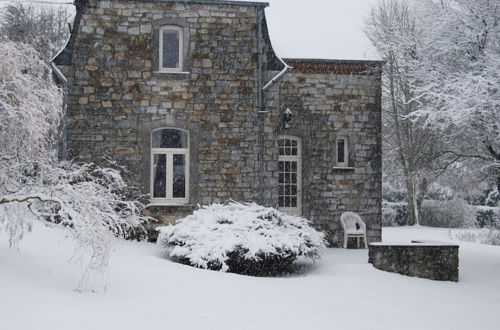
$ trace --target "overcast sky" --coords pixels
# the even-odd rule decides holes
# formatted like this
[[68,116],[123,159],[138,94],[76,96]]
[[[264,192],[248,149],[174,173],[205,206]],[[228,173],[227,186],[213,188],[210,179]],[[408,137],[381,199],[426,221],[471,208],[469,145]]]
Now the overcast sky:
[[379,0],[270,0],[261,2],[269,2],[270,6],[266,10],[266,16],[273,46],[278,56],[285,57],[340,59],[378,59],[375,53],[371,48],[370,43],[363,32],[364,24],[364,19],[368,14],[371,6],[376,4]]
[[[266,16],[273,47],[278,56],[283,57],[336,59],[377,59],[375,52],[371,50],[370,43],[363,33],[364,19],[368,14],[371,5],[376,4],[379,0],[251,0],[249,1],[267,2],[271,5],[266,9]],[[32,0],[36,1],[70,2],[73,0]]]

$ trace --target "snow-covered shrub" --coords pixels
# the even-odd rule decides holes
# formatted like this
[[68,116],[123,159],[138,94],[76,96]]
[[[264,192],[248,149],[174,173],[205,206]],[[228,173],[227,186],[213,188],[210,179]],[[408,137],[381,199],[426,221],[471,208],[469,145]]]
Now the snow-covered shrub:
[[454,199],[447,201],[424,200],[422,204],[421,211],[419,218],[419,223],[424,226],[434,227],[455,228],[462,228],[475,227],[475,218],[476,214],[475,209],[462,199],[454,198]]
[[[395,211],[390,213],[393,214],[395,213],[394,218],[389,220],[393,223],[391,224],[387,224],[387,226],[396,225],[403,226],[407,224],[408,222],[408,210],[407,203],[403,202],[391,202],[383,201],[383,209],[393,209],[391,210]],[[388,213],[390,211],[384,211]]]
[[428,191],[426,195],[427,199],[432,200],[439,200],[444,201],[453,199],[455,196],[455,192],[449,187],[443,186],[438,183],[434,182],[429,187]]
[[470,229],[465,231],[450,233],[450,237],[455,240],[480,243],[482,244],[495,245],[500,246],[500,230],[488,228],[484,228],[480,229]]
[[382,210],[382,226],[387,227],[393,226],[397,225],[396,220],[395,222],[397,215],[397,211],[389,207],[383,207]]
[[386,201],[395,203],[400,202],[405,200],[406,196],[406,189],[397,184],[393,182],[388,180],[384,180],[382,186],[382,190],[383,200]]
[[299,217],[287,215],[273,208],[268,208],[253,204],[243,204],[235,202],[229,202],[225,204],[214,204],[200,208],[191,215],[180,220],[174,225],[159,228],[158,244],[175,261],[201,268],[250,275],[263,276],[276,275],[290,267],[297,257],[301,256],[310,258],[314,260],[318,258],[321,250],[325,247],[324,234],[311,227],[306,219]]
[[477,212],[476,217],[476,223],[479,228],[485,228],[483,227],[492,228],[500,228],[500,208],[498,207],[478,206],[474,206]]

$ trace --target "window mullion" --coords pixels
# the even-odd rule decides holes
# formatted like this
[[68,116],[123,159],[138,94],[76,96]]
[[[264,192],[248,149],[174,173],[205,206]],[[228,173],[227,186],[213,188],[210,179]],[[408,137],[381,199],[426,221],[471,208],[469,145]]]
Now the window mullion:
[[166,180],[167,182],[166,187],[167,191],[166,195],[169,200],[173,199],[173,155],[170,151],[167,154],[167,175]]

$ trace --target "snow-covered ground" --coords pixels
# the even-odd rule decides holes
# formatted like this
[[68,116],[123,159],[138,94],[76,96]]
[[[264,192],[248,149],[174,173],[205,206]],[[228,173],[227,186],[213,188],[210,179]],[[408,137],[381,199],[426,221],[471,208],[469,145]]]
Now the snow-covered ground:
[[[72,252],[72,242],[63,238],[62,231],[37,224],[32,232],[23,239],[20,251],[9,249],[5,234],[0,234],[0,330],[30,329],[49,330],[68,329],[120,330],[133,329],[253,330],[330,329],[498,329],[498,313],[500,305],[500,247],[488,246],[471,243],[460,243],[460,283],[440,282],[409,277],[377,270],[367,263],[367,250],[328,249],[322,260],[304,275],[284,278],[256,278],[196,269],[163,259],[155,245],[145,243],[119,242],[111,264],[106,293],[102,289],[102,283],[96,286],[101,289],[98,293],[79,293],[74,291],[81,273],[80,265],[67,262]],[[421,228],[383,228],[384,242],[408,241],[412,239],[449,240],[448,230]]]

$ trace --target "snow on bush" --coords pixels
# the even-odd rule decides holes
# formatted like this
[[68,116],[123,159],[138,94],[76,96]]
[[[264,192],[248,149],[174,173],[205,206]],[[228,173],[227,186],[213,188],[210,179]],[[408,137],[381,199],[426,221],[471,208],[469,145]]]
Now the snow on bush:
[[450,237],[455,240],[463,241],[472,242],[491,245],[495,245],[500,246],[500,230],[496,229],[488,228],[483,228],[481,229],[471,229],[459,232],[451,233],[450,231]]
[[324,235],[311,227],[306,219],[300,217],[287,215],[273,208],[268,208],[254,204],[243,204],[235,202],[229,202],[225,204],[213,204],[209,206],[204,206],[188,217],[178,220],[175,225],[158,228],[159,234],[158,243],[168,254],[173,260],[200,268],[258,276],[274,275],[278,274],[289,267],[297,257],[301,256],[310,258],[314,260],[319,258],[320,252],[325,246]]
[[466,228],[475,227],[476,217],[476,210],[465,201],[463,199],[455,198],[448,201],[441,201],[427,200],[423,201],[421,209],[420,220],[419,218],[420,225],[432,227],[457,228]]

